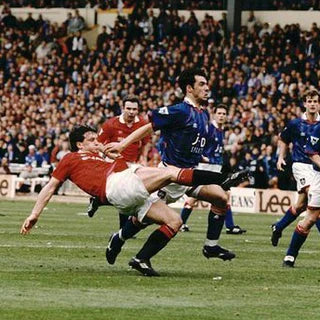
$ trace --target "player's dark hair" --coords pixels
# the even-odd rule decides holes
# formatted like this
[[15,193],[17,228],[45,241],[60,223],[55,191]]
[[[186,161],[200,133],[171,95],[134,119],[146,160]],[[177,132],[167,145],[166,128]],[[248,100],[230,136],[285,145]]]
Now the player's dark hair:
[[213,112],[216,113],[218,109],[224,109],[228,115],[228,109],[227,105],[223,104],[218,104],[218,105],[214,107]]
[[182,90],[183,93],[186,94],[186,87],[189,85],[194,86],[196,79],[195,81],[195,76],[202,76],[206,78],[207,80],[207,76],[204,70],[200,69],[196,69],[195,68],[191,69],[187,69],[183,71],[180,75],[178,80],[179,86]]
[[139,107],[139,100],[137,96],[135,95],[128,95],[124,98],[123,103],[123,107],[124,107],[126,102],[128,102],[137,103]]
[[77,141],[78,142],[83,142],[84,138],[84,134],[87,132],[97,132],[95,129],[89,126],[77,125],[79,126],[75,126],[70,133],[69,138],[70,147],[72,152],[74,152],[78,151]]
[[314,89],[308,89],[310,90],[306,90],[303,95],[303,102],[306,102],[308,96],[309,97],[313,97],[318,96],[320,99],[320,96],[318,90]]

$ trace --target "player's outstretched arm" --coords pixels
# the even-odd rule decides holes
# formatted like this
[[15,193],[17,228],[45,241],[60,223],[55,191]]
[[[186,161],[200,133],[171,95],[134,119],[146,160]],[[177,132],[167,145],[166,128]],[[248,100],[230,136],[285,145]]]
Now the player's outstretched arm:
[[51,198],[54,193],[60,182],[59,180],[53,177],[52,177],[48,183],[46,185],[41,191],[38,196],[36,203],[33,208],[32,212],[26,219],[22,225],[20,231],[20,233],[24,235],[30,232],[30,231],[37,221],[44,208]]
[[120,153],[131,144],[142,139],[147,136],[152,134],[153,130],[151,122],[139,128],[133,132],[119,143],[111,143],[107,144],[104,152],[107,153],[107,152],[112,153],[116,153],[116,152]]
[[279,151],[279,155],[277,163],[277,169],[280,171],[284,171],[283,165],[284,167],[286,164],[285,160],[284,160],[286,156],[287,150],[288,147],[286,143],[281,140],[280,139],[278,143]]

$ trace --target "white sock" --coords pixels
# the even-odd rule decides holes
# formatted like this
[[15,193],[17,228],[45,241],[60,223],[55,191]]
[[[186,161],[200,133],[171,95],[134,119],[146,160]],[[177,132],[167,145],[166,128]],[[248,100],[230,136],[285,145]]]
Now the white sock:
[[214,240],[206,239],[205,242],[205,246],[216,246],[218,244],[218,240]]

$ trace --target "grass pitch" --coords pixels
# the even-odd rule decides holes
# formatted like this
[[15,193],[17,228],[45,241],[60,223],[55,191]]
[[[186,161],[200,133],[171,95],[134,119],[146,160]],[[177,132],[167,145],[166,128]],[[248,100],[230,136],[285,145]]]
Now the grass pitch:
[[190,219],[191,232],[178,234],[172,242],[152,260],[154,268],[162,275],[158,278],[147,278],[128,268],[127,262],[139,250],[146,238],[155,227],[151,226],[139,234],[137,239],[128,241],[114,266],[107,265],[105,259],[105,249],[110,233],[118,228],[117,210],[109,207],[101,207],[95,218],[89,219],[85,214],[86,206],[82,204],[65,204],[51,203],[30,235],[24,237],[19,234],[20,225],[31,210],[33,203],[1,201],[0,208],[0,320],[7,320],[52,320],[93,320],[98,319],[115,320],[218,319],[255,319],[320,319],[319,295],[320,291],[319,234],[314,229],[307,240],[293,269],[282,268],[282,261],[295,224],[286,229],[277,249],[270,245],[270,224],[276,220],[275,216],[241,214],[234,217],[236,223],[248,229],[247,235],[226,235],[224,231],[219,244],[237,253],[237,257],[231,262],[214,259],[206,260],[201,253],[206,229],[207,211],[195,211]]

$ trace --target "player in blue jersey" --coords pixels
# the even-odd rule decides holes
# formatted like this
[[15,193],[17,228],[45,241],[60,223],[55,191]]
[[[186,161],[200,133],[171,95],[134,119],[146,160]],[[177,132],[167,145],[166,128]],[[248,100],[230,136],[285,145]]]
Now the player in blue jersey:
[[313,177],[309,190],[308,199],[308,203],[307,212],[304,218],[300,221],[298,223],[293,233],[291,241],[285,257],[284,256],[283,265],[285,267],[294,267],[294,265],[300,249],[307,238],[308,235],[312,226],[316,223],[319,230],[320,202],[320,155],[319,157],[320,149],[320,121],[314,127],[308,139],[305,151],[313,162],[314,164],[314,170],[312,171]]
[[[202,159],[209,136],[210,117],[206,109],[209,93],[209,89],[205,73],[201,70],[190,69],[182,72],[179,78],[179,85],[185,95],[184,101],[172,106],[153,110],[150,116],[150,123],[138,129],[119,143],[110,144],[106,151],[120,153],[128,145],[139,140],[157,130],[161,130],[162,150],[160,166],[165,167],[173,165],[182,168],[192,168],[197,166]],[[170,184],[152,195],[153,202],[162,199],[168,203],[173,203],[185,194],[211,203],[208,219],[207,239],[203,248],[203,255],[208,258],[219,258],[223,260],[232,260],[236,254],[219,246],[218,242],[224,222],[227,205],[227,194],[219,185],[213,185],[199,186],[195,188],[190,188],[175,184]],[[119,253],[124,242],[128,237],[123,237],[123,229],[110,239],[106,254],[109,263],[113,263]],[[131,261],[130,265],[140,271],[136,266],[146,255],[150,256],[151,251],[158,253],[148,243],[149,238],[141,250]],[[135,232],[132,224],[130,232],[130,236]]]
[[307,207],[307,197],[310,185],[314,176],[314,172],[311,160],[305,152],[305,146],[307,141],[307,137],[311,132],[320,119],[319,112],[319,93],[315,90],[308,90],[303,97],[304,106],[306,110],[302,117],[290,121],[280,135],[279,148],[279,156],[277,164],[278,170],[283,171],[286,164],[285,159],[289,144],[292,143],[292,160],[293,162],[292,169],[294,177],[297,183],[298,199],[295,205],[289,208],[281,220],[272,225],[272,231],[271,242],[273,246],[277,246],[283,230],[297,218]]
[[[207,170],[215,172],[221,172],[223,165],[223,147],[224,133],[223,128],[227,118],[228,109],[226,105],[220,104],[214,108],[214,122],[210,125],[209,130],[209,138],[201,163],[199,163],[198,168],[203,170]],[[195,198],[188,198],[185,203],[183,208],[181,212],[181,217],[183,224],[179,231],[185,232],[189,231],[189,227],[186,223],[192,211],[195,204],[196,200]],[[247,231],[234,224],[232,212],[229,204],[228,203],[225,221],[226,231],[229,234],[241,234]]]

